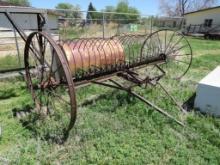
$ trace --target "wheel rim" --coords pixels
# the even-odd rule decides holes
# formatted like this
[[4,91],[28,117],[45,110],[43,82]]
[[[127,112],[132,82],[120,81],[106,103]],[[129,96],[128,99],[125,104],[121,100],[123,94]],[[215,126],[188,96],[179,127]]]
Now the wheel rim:
[[181,79],[188,71],[192,63],[192,49],[188,41],[185,37],[185,36],[180,33],[179,32],[165,29],[165,30],[156,31],[149,36],[148,37],[143,44],[141,56],[144,58],[151,58],[159,56],[163,56],[164,58],[164,62],[158,65],[165,71],[167,77],[169,77],[175,79]]
[[[28,37],[27,42],[25,46],[25,64],[27,85],[31,92],[34,102],[36,106],[37,113],[39,116],[40,122],[38,122],[38,126],[45,132],[45,136],[49,136],[60,137],[61,135],[66,138],[74,125],[76,118],[76,102],[75,97],[74,84],[70,72],[67,61],[62,51],[55,41],[46,34],[42,32],[34,32]],[[34,67],[34,69],[30,68]]]

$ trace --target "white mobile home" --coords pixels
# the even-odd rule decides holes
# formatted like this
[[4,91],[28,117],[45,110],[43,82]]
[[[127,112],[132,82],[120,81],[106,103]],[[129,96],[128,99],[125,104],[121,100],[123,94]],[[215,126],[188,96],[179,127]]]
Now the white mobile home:
[[220,25],[220,6],[216,6],[218,7],[209,8],[196,11],[188,13],[186,13],[184,17],[186,22],[185,23],[186,26],[195,25],[203,25],[209,27],[211,27],[215,25]]
[[[60,14],[51,10],[46,10],[38,9],[30,7],[18,6],[11,6],[10,3],[0,1],[0,10],[11,11],[15,11],[15,12],[12,16],[21,29],[26,30],[34,31],[38,29],[37,24],[37,14],[36,13],[41,13],[45,15],[47,18],[47,25],[48,29],[54,31],[54,30],[58,30],[58,20],[59,16],[62,16]],[[11,25],[11,24],[3,13],[0,13],[0,30],[12,30],[13,28]],[[27,11],[32,10],[32,12],[29,12]],[[37,12],[35,13],[34,13],[35,10]],[[16,12],[16,11],[18,11],[20,12]]]
[[176,28],[180,28],[181,27],[183,22],[183,18],[181,17],[160,17],[155,19],[155,24],[160,27]]
[[18,6],[13,6],[9,3],[1,1],[0,2],[0,52],[0,56],[5,56],[10,54],[14,55],[15,54],[21,54],[18,52],[23,52],[24,44],[23,40],[20,37],[15,31],[15,30],[5,14],[5,12],[9,12],[14,21],[19,27],[20,29],[24,31],[26,35],[28,35],[33,31],[38,31],[38,14],[42,14],[46,20],[46,24],[45,29],[46,30],[50,33],[52,33],[53,39],[58,40],[59,36],[55,33],[59,30],[58,24],[58,20],[59,16],[62,16],[60,14],[54,11],[50,10],[39,9],[30,7]]

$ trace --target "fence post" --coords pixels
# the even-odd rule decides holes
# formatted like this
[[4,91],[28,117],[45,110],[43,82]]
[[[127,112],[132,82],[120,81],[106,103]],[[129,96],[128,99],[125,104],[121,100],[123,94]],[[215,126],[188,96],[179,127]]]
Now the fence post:
[[17,52],[18,59],[19,65],[20,66],[21,66],[21,62],[20,55],[19,47],[17,37],[16,31],[14,27],[13,28],[13,29],[15,41]]
[[148,27],[147,22],[145,19],[144,25],[145,29],[144,27],[145,33],[146,35],[147,33],[147,25]]
[[188,29],[188,33],[190,33],[191,28],[191,24],[190,24]]
[[150,27],[151,26],[150,30],[150,34],[152,34],[153,28],[153,18],[152,15],[150,21],[151,21],[150,25],[151,23]]
[[102,29],[103,27],[102,31],[103,29],[103,40],[105,37],[105,16],[103,11],[102,14],[102,26],[103,24]]

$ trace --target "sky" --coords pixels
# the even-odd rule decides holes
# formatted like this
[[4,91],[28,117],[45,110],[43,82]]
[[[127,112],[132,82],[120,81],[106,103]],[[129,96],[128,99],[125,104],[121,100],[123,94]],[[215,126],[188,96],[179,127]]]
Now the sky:
[[[118,0],[30,0],[32,6],[34,7],[41,8],[54,9],[57,4],[61,2],[65,2],[70,3],[75,5],[78,4],[81,8],[81,10],[86,11],[90,2],[92,2],[94,6],[95,6],[97,10],[100,10],[105,8],[105,6],[116,6],[118,2]],[[159,0],[128,0],[130,6],[136,7],[143,15],[158,15],[160,14],[159,9]]]

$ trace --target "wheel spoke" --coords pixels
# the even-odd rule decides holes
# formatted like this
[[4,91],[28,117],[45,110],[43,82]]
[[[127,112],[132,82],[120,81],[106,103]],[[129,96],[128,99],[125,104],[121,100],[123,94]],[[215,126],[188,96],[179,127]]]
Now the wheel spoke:
[[167,57],[180,57],[191,56],[191,54],[183,54],[179,55],[170,55]]
[[[173,48],[174,49],[180,42],[181,42],[184,37],[183,35],[170,49],[171,52]],[[166,53],[169,54],[170,52]],[[188,46],[188,45],[187,44],[187,46]]]
[[177,49],[172,50],[171,52],[166,55],[170,56],[169,55],[181,50],[182,49],[183,49],[189,46],[188,44],[186,45],[185,45]]
[[157,39],[158,37],[159,44],[158,48],[162,51],[163,50],[162,47],[161,41],[159,35],[159,33],[157,33]]
[[188,63],[184,61],[173,59],[171,60],[182,63],[189,65],[191,63]]
[[52,91],[48,91],[55,97],[58,98],[58,101],[63,101],[65,103],[69,105],[71,105],[70,102],[66,101],[64,98]]
[[165,55],[166,53],[168,48],[169,48],[174,36],[176,32],[173,32],[173,33],[167,45],[167,48],[166,46],[164,53],[165,51]]
[[[192,50],[190,45],[185,36],[175,31],[169,30],[159,30],[159,31],[152,33],[146,40],[143,47],[143,52],[148,54],[149,58],[153,57],[154,58],[162,54],[163,55],[164,54],[167,59],[161,66],[167,74],[169,76],[171,76],[176,79],[176,78],[180,78],[185,75],[189,68],[191,64],[192,58]],[[171,68],[172,68],[175,67],[175,75],[171,73],[173,72]],[[180,65],[184,64],[184,66]]]
[[164,47],[164,51],[166,51],[167,38],[167,30],[165,30],[165,36]]

